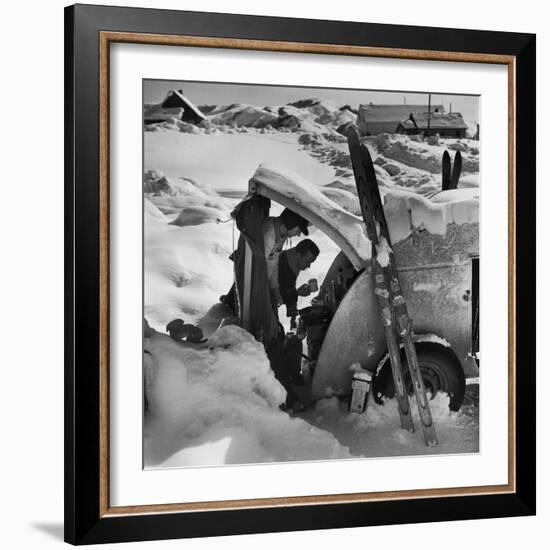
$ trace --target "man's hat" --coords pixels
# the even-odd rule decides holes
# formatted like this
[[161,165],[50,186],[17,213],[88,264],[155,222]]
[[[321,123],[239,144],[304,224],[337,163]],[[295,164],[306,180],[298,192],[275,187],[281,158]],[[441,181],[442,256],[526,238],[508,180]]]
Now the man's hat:
[[303,235],[308,235],[308,226],[309,222],[304,218],[298,214],[292,211],[287,208],[285,208],[280,216],[282,222],[287,229],[291,229],[294,227],[298,227]]

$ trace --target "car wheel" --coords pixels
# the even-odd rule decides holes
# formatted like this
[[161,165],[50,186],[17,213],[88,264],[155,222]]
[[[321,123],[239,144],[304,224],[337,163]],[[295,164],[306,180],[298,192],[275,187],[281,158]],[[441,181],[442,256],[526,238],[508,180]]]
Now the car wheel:
[[[433,398],[440,392],[447,393],[450,397],[449,409],[453,411],[458,411],[464,399],[465,391],[465,378],[462,369],[457,367],[445,351],[439,350],[437,345],[421,345],[417,346],[417,356],[426,391]],[[392,398],[395,394],[395,389],[389,357],[379,370],[373,381],[373,391],[376,402],[381,404],[384,398]],[[410,396],[414,394],[412,382],[404,351],[402,351],[401,356],[404,374],[404,380]]]

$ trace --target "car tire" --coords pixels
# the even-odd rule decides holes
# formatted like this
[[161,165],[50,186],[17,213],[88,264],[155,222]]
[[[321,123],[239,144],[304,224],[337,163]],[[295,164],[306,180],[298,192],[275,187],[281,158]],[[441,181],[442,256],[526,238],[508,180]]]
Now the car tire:
[[[446,351],[439,346],[431,343],[421,343],[416,346],[419,365],[427,393],[431,393],[433,399],[438,392],[447,393],[450,397],[449,408],[453,411],[459,411],[465,396],[465,378],[463,370],[455,363]],[[384,398],[392,398],[395,394],[395,388],[389,358],[387,359],[378,371],[373,381],[373,392],[376,403],[382,404]],[[405,383],[409,391],[409,395],[413,395],[413,390],[411,378],[404,351],[402,349],[401,358],[403,367]]]

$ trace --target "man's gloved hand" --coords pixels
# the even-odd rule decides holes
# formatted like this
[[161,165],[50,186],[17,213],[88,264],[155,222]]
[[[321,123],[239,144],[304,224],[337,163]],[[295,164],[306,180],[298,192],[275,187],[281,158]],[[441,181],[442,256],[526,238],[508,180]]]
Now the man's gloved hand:
[[306,282],[297,289],[297,294],[300,296],[304,296],[302,297],[308,296],[312,293],[311,292],[309,285]]

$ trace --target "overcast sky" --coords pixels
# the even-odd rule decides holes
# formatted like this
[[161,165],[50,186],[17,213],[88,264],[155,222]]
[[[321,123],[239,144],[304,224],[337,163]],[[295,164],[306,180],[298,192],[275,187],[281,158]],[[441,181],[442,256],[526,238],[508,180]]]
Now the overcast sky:
[[[333,100],[342,105],[348,104],[355,108],[361,103],[390,104],[428,104],[428,93],[413,93],[405,91],[383,91],[318,88],[248,84],[234,84],[203,82],[151,80],[145,80],[143,88],[145,103],[156,103],[162,101],[171,89],[182,89],[185,96],[195,105],[243,103],[261,106],[274,106],[281,105],[301,99],[316,97],[325,100]],[[474,96],[443,94],[432,94],[432,105],[443,105],[448,113],[451,103],[453,111],[462,113],[464,119],[469,122],[479,122],[479,96]]]

